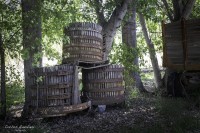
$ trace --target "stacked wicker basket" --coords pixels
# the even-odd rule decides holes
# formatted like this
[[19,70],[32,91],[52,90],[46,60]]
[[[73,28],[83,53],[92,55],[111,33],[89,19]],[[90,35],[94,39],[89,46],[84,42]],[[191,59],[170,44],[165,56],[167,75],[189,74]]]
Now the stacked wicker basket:
[[[122,66],[118,65],[103,64],[103,66],[99,65],[96,65],[96,67],[88,68],[90,67],[83,67],[82,71],[83,87],[83,95],[84,99],[88,98],[92,101],[92,105],[105,105],[123,102],[124,100],[124,89],[125,91],[123,84],[123,70]],[[67,56],[63,56],[66,58],[63,58],[63,63],[67,63],[71,61],[80,61],[89,62],[93,64],[97,63],[98,62],[103,62],[103,38],[101,33],[102,29],[100,25],[92,23],[85,22],[83,23],[77,22],[79,23],[73,23],[69,25],[70,26],[66,28],[65,33],[70,39],[69,44],[65,44],[63,48],[63,51],[64,55],[69,55]]]
[[[50,67],[46,67],[38,68],[31,70],[30,74],[31,82],[30,86],[31,94],[31,109],[32,109],[41,116],[45,117],[65,115],[69,113],[79,111],[87,108],[92,105],[106,105],[111,104],[120,103],[124,101],[124,96],[123,75],[123,67],[119,65],[115,65],[107,64],[103,60],[103,40],[101,32],[102,27],[97,24],[85,22],[83,23],[78,22],[76,23],[71,23],[65,30],[65,35],[69,36],[70,39],[68,44],[64,44],[63,49],[63,64],[58,66]],[[79,82],[78,75],[80,70],[82,70],[83,87],[82,92],[84,93],[80,93],[79,88]],[[79,97],[83,97],[84,102],[83,104]]]
[[74,60],[90,62],[102,61],[103,59],[103,50],[102,52],[103,47],[102,42],[103,40],[101,32],[102,28],[97,24],[85,22],[84,23],[76,22],[78,23],[74,23],[70,24],[68,28],[66,28],[65,33],[70,39],[70,43],[68,44],[64,44],[63,49],[63,63],[66,63],[70,61],[76,61]]

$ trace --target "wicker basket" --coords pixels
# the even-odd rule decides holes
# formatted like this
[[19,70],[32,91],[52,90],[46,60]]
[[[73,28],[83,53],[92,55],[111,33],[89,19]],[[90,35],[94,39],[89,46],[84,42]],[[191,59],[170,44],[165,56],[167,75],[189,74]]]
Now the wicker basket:
[[103,67],[92,69],[83,69],[83,97],[91,99],[92,105],[107,105],[111,104],[120,103],[124,101],[124,93],[125,89],[123,83],[123,67],[119,65],[109,65]]

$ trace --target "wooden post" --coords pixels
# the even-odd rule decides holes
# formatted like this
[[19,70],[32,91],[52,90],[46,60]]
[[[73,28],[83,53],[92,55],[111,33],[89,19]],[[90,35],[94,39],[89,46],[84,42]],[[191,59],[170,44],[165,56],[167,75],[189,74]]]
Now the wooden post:
[[188,52],[187,47],[187,39],[186,26],[185,22],[186,24],[186,22],[184,18],[181,20],[182,37],[182,41],[183,51],[184,63],[183,61],[184,71],[187,67],[187,62],[188,58],[187,60],[188,56],[186,55],[188,54],[187,50]]
[[76,64],[74,67],[74,84],[73,82],[74,86],[73,84],[72,98],[72,103],[73,105],[78,104],[80,103],[79,96],[80,98],[79,94],[79,90],[78,79],[78,67]]
[[3,45],[2,35],[0,32],[0,48],[1,64],[1,107],[2,115],[1,113],[2,117],[0,118],[5,119],[6,115],[6,96],[5,81],[5,53]]

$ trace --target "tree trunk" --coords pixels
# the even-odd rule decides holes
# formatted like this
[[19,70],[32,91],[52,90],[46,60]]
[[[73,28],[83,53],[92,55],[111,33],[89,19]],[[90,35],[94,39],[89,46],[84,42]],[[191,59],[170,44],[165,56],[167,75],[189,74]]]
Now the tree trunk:
[[29,76],[28,74],[30,70],[31,69],[36,66],[40,66],[42,65],[42,61],[41,54],[42,53],[41,44],[42,33],[41,26],[41,8],[42,4],[41,0],[22,0],[22,20],[23,40],[23,47],[25,54],[26,52],[26,57],[24,60],[24,66],[25,86],[25,100],[24,113],[26,116],[28,109],[28,107],[30,103],[30,90],[29,86],[30,82]]
[[[135,49],[137,48],[136,33],[136,5],[134,4],[133,6],[128,9],[128,14],[130,14],[131,15],[128,20],[122,28],[122,37],[123,43],[127,45],[127,46],[131,48],[135,48]],[[140,75],[137,71],[133,71],[135,72],[131,72],[130,71],[131,75],[135,81],[135,85],[139,90],[141,92],[146,92],[146,91],[143,85]],[[135,61],[131,61],[138,69],[139,67],[138,56],[136,56],[134,60]]]
[[149,36],[148,37],[148,33],[145,20],[143,15],[140,13],[138,13],[141,26],[142,26],[142,30],[144,35],[144,37],[148,46],[148,48],[149,52],[152,65],[154,72],[154,76],[156,87],[157,88],[159,88],[163,86],[163,81],[162,83],[161,75],[157,59],[155,50],[154,45],[151,40]]
[[6,95],[5,80],[5,53],[3,45],[3,41],[1,33],[0,34],[0,48],[1,64],[1,118],[4,119],[5,119],[6,115]]
[[187,19],[191,13],[196,1],[197,0],[188,0],[184,8],[183,9],[182,13],[181,18],[183,18]]
[[129,5],[130,0],[123,0],[120,5],[119,3],[113,12],[109,20],[107,22],[105,19],[102,11],[100,11],[99,4],[100,6],[100,1],[97,1],[96,7],[96,11],[98,19],[98,20],[103,29],[102,30],[104,46],[104,60],[107,60],[108,58],[108,56],[112,47],[113,40],[117,30],[120,26],[123,19],[127,11],[128,3]]

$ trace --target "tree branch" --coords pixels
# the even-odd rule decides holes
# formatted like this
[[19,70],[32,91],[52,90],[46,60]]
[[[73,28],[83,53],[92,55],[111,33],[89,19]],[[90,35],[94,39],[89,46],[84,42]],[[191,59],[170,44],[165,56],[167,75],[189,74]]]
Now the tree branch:
[[187,19],[191,13],[193,8],[196,1],[197,0],[188,0],[185,6],[184,5],[183,11],[181,17]]
[[122,1],[121,2],[121,3],[117,5],[112,14],[110,18],[106,24],[107,25],[103,25],[103,31],[105,47],[104,50],[105,51],[104,54],[104,60],[107,59],[107,58],[112,46],[113,39],[116,33],[117,28],[120,27],[122,21],[127,11],[128,5],[130,1],[131,0],[124,0]]
[[118,28],[119,24],[116,23],[120,22],[117,20],[122,20],[125,15],[127,11],[128,3],[131,1],[129,0],[125,0],[120,3],[122,4],[117,5],[117,6],[113,12],[108,22],[110,25],[108,26],[112,25],[115,26],[113,25],[117,25]]
[[[95,0],[95,3],[93,4],[95,8],[95,11],[97,15],[98,21],[99,24],[100,22],[100,25],[104,25],[106,22],[104,15],[103,9],[100,9],[101,6],[102,8],[101,2],[102,4],[102,0],[100,3],[100,0]],[[91,0],[90,2],[92,2]]]
[[169,6],[166,0],[162,0],[163,3],[165,7],[167,12],[167,16],[169,17],[170,21],[173,21],[173,18],[172,11]]
[[181,19],[181,11],[180,7],[181,9],[180,4],[180,0],[172,0],[173,5],[174,17],[173,21],[177,21]]

